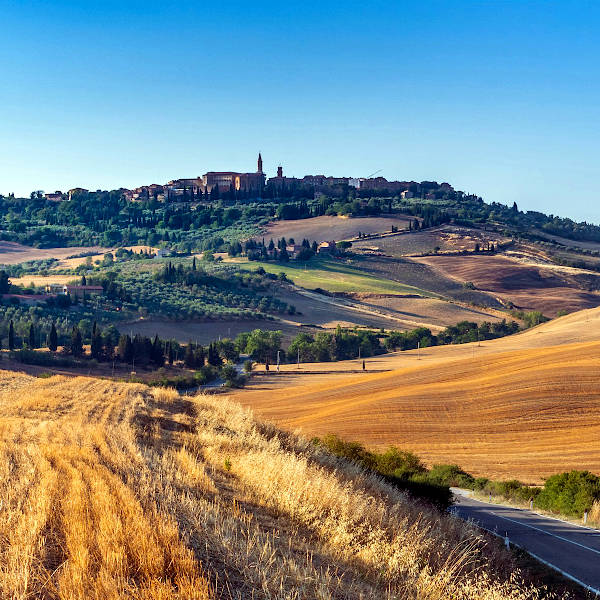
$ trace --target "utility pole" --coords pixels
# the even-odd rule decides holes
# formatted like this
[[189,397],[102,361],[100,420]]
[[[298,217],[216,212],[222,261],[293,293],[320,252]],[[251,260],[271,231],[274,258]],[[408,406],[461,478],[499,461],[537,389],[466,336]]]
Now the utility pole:
[[418,349],[418,360],[420,360],[420,340],[418,343],[417,351]]

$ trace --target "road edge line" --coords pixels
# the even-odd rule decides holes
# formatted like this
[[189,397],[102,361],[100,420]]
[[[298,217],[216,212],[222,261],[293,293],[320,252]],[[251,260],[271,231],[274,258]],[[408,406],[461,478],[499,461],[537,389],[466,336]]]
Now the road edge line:
[[[595,588],[585,583],[579,579],[546,560],[531,552],[527,549],[509,539],[509,544],[525,552],[531,557],[554,570],[563,576],[587,590],[595,594],[596,597],[600,596],[600,589]],[[498,538],[505,540],[505,536],[503,536],[478,524],[473,519],[465,520],[471,523],[478,528],[491,534]],[[458,514],[453,515],[464,520]]]

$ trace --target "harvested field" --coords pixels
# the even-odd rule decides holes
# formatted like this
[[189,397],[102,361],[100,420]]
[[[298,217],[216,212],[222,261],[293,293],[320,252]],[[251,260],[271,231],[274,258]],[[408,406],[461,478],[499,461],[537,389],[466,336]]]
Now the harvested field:
[[234,338],[240,333],[255,329],[272,330],[282,330],[285,338],[290,338],[307,329],[288,321],[284,322],[277,320],[219,321],[196,322],[192,321],[173,322],[156,319],[145,319],[131,323],[116,324],[121,332],[152,336],[158,334],[161,339],[174,339],[181,343],[187,343],[191,340],[203,344],[208,344],[213,341],[224,338]]
[[56,248],[47,248],[49,249],[31,247],[8,241],[0,241],[0,264],[16,264],[33,260],[52,258],[56,258],[62,260],[69,256],[85,252],[93,252],[102,253],[107,251],[107,249],[96,247],[78,247]]
[[439,247],[439,253],[450,252],[473,251],[477,243],[482,247],[489,242],[505,244],[509,239],[492,232],[485,232],[481,230],[450,225],[446,225],[438,228],[368,240],[364,240],[353,242],[353,250],[368,250],[382,253],[388,256],[395,257],[417,255],[428,253],[433,253],[435,248]]
[[435,256],[412,259],[416,262],[426,265],[446,277],[452,278],[458,282],[472,281],[478,289],[498,296],[506,302],[510,301],[523,310],[539,310],[549,316],[554,316],[560,309],[569,312],[600,305],[600,295],[583,290],[575,278],[554,268],[546,268],[542,266],[524,264],[499,255],[471,255],[467,256]]
[[487,342],[434,348],[396,353],[368,359],[366,373],[361,373],[361,361],[284,366],[282,375],[256,376],[248,389],[234,393],[234,398],[253,408],[260,416],[292,430],[300,428],[307,435],[338,434],[344,438],[380,448],[393,444],[416,452],[430,463],[457,463],[474,474],[505,479],[516,477],[537,484],[548,475],[570,469],[588,469],[600,473],[600,390],[596,373],[600,364],[600,309],[592,309],[564,317],[517,335]]
[[36,286],[44,286],[51,283],[64,284],[75,282],[79,283],[82,278],[75,275],[50,275],[46,276],[38,275],[27,275],[18,278],[14,277],[10,277],[11,284],[27,287],[32,283]]
[[538,229],[535,229],[531,232],[537,235],[548,240],[562,245],[566,247],[583,249],[585,250],[600,251],[600,242],[574,240],[551,234],[550,234]]
[[537,600],[541,596],[525,584],[512,555],[460,520],[419,505],[383,481],[317,449],[307,441],[254,421],[252,415],[222,398],[180,397],[176,392],[88,378],[37,378],[3,371],[0,375],[0,575],[0,597],[14,599],[64,600],[129,598],[139,600],[278,599],[334,600],[362,598],[389,600],[439,600],[446,597],[467,600]]
[[507,315],[497,312],[488,311],[433,298],[412,298],[395,295],[371,294],[351,294],[353,299],[363,306],[386,311],[391,315],[406,320],[407,324],[411,324],[415,327],[424,325],[440,328],[466,320],[480,323],[486,321],[491,322],[503,320]]
[[267,240],[271,238],[276,239],[283,237],[287,239],[291,237],[298,243],[305,238],[314,241],[333,240],[338,241],[357,237],[358,232],[367,233],[378,233],[391,232],[392,225],[401,229],[408,229],[408,224],[412,217],[396,215],[388,217],[350,217],[322,216],[305,219],[273,222],[264,229],[264,236]]
[[353,262],[354,266],[361,269],[364,273],[393,281],[401,282],[407,285],[426,290],[431,293],[463,303],[502,309],[502,303],[498,301],[495,295],[484,291],[467,289],[463,286],[463,282],[451,277],[438,269],[434,269],[423,260],[419,259],[366,256],[358,258]]

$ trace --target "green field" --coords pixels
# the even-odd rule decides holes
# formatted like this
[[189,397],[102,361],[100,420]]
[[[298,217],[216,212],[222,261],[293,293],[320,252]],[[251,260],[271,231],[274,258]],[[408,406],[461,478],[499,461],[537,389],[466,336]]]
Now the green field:
[[237,258],[226,261],[244,269],[255,270],[261,267],[270,273],[278,274],[282,272],[298,286],[309,289],[320,288],[332,292],[361,292],[407,294],[415,294],[427,297],[435,297],[435,295],[416,287],[381,278],[375,277],[357,268],[333,259],[314,258],[306,262],[275,263],[255,261],[250,262],[243,258]]

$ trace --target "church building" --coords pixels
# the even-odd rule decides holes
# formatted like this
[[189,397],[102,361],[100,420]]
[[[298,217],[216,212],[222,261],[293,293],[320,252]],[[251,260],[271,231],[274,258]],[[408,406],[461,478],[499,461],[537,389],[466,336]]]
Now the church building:
[[265,175],[263,171],[263,160],[259,152],[257,164],[257,171],[253,173],[225,172],[209,172],[203,175],[203,184],[206,191],[211,192],[216,185],[220,191],[232,189],[238,190],[262,192],[265,185]]

